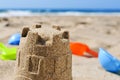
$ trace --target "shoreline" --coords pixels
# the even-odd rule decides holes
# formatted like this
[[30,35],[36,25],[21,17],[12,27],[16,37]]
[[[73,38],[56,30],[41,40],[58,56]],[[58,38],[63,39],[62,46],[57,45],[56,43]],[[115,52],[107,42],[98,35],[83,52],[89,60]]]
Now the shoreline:
[[41,13],[43,12],[39,13],[27,11],[9,11],[7,12],[0,12],[0,17],[15,17],[13,16],[17,17],[21,17],[32,16],[120,16],[120,12],[114,12],[108,13],[110,12],[106,13],[108,12],[97,12],[99,13],[95,12],[87,12],[89,13],[85,12],[55,12],[51,13],[53,12],[49,12]]

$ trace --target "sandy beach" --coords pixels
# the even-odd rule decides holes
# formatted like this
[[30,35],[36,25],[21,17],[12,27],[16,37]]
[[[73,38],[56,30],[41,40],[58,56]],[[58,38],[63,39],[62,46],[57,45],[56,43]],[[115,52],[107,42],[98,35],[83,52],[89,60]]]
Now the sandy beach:
[[[43,16],[30,16],[12,17],[1,17],[0,20],[0,42],[2,42],[10,47],[7,43],[10,36],[13,34],[20,32],[23,27],[23,26],[27,26],[36,24],[40,24],[44,26],[58,25],[59,26],[63,29],[66,30],[68,30],[70,34],[70,40],[71,42],[75,41],[84,43],[90,46],[90,48],[98,52],[100,47],[104,48],[119,59],[120,59],[120,20],[120,16],[114,15],[105,16],[101,15],[97,16],[86,16],[88,15],[82,16],[55,16],[45,15]],[[83,57],[73,55],[73,67],[72,65],[73,80],[120,80],[120,75],[118,75],[105,71],[101,66],[98,60],[98,58],[90,58],[82,56]],[[4,61],[0,60],[0,80],[13,80],[14,75],[15,61]]]

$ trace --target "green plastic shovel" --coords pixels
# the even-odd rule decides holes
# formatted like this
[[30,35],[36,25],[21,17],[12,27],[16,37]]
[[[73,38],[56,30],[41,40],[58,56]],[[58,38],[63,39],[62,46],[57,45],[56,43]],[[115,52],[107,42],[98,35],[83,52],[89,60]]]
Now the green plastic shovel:
[[0,43],[0,59],[5,60],[15,60],[16,58],[16,56],[17,48],[8,48],[2,43]]

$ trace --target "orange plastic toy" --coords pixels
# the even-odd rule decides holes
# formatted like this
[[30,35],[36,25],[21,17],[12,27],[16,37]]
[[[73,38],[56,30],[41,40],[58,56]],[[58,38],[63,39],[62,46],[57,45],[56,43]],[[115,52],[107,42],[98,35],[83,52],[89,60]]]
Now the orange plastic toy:
[[76,55],[83,56],[85,52],[89,53],[90,54],[94,57],[98,57],[98,53],[92,50],[85,44],[78,42],[70,42],[70,46],[72,53]]

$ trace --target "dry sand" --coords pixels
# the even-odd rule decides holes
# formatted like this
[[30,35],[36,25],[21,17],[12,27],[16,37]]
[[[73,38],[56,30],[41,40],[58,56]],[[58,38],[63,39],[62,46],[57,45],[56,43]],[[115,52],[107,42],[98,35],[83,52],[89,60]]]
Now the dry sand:
[[[89,45],[93,50],[98,51],[99,48],[102,47],[106,49],[110,52],[115,56],[120,59],[120,50],[119,52],[120,46],[120,16],[33,16],[29,17],[14,17],[4,18],[0,18],[0,42],[7,44],[8,38],[13,34],[21,31],[22,27],[23,26],[36,24],[41,24],[49,26],[52,25],[60,25],[62,29],[68,30],[70,33],[70,40],[73,41],[77,41],[85,43]],[[104,70],[100,65],[97,58],[80,57],[73,55],[73,80],[120,80],[120,76],[112,73],[110,73]],[[14,71],[15,65],[15,61],[0,61],[0,80],[13,80]]]

